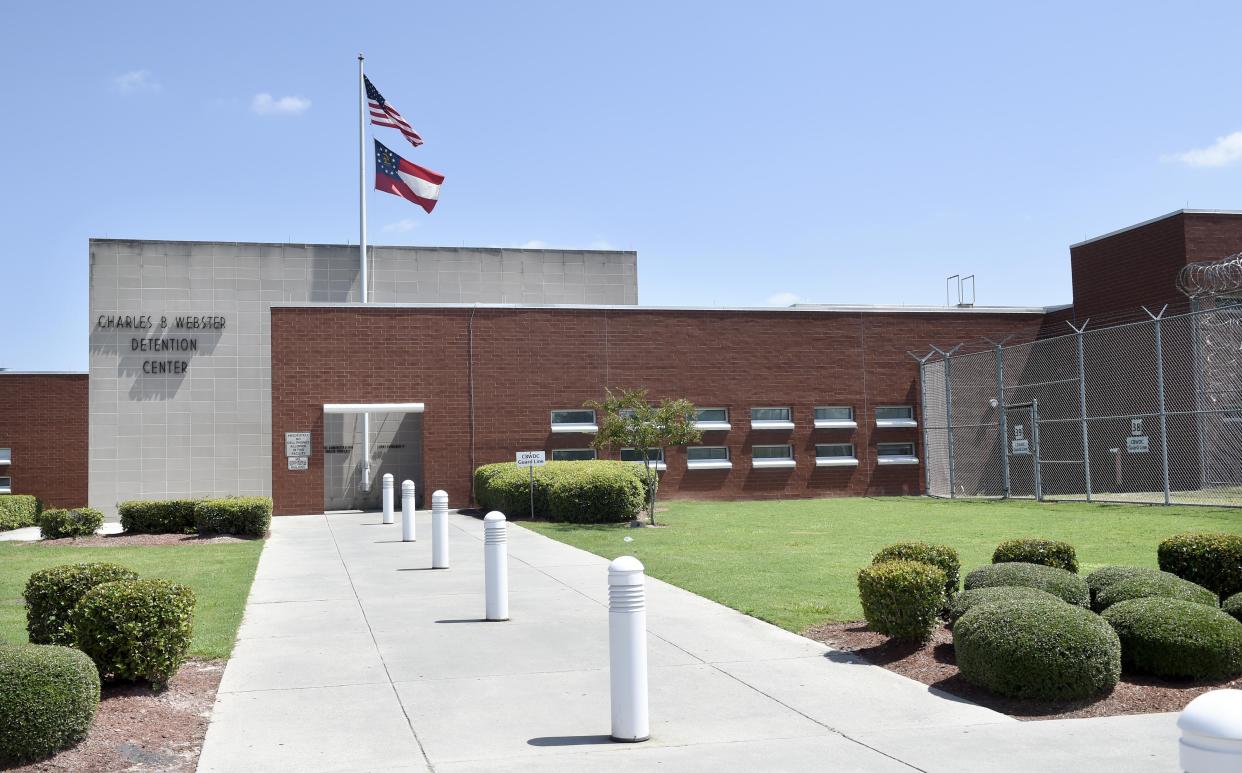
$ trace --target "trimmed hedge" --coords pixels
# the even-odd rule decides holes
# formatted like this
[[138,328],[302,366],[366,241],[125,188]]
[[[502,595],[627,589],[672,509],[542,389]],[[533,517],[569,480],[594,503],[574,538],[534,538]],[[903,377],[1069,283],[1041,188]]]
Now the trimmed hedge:
[[182,499],[172,500],[134,500],[122,502],[117,506],[124,531],[134,533],[193,533],[195,529],[195,500]]
[[1055,567],[1074,573],[1078,572],[1079,567],[1074,547],[1068,543],[1061,541],[1038,539],[1014,539],[1000,543],[995,550],[992,558],[993,564],[1020,562]]
[[874,556],[872,564],[895,560],[904,560],[917,561],[935,566],[943,570],[947,576],[945,586],[946,598],[952,598],[957,592],[960,582],[960,560],[955,549],[945,545],[916,542],[901,542],[887,546]]
[[858,587],[864,616],[872,630],[893,638],[923,641],[929,638],[937,623],[940,611],[944,608],[946,576],[943,569],[920,561],[896,560],[876,563],[859,570]]
[[165,684],[175,673],[184,660],[192,638],[195,600],[193,592],[187,587],[159,579],[115,581],[98,585],[86,593],[71,614],[76,646],[93,659],[103,678],[127,680],[146,680],[156,687]]
[[968,611],[981,604],[1003,601],[1054,601],[1062,603],[1062,599],[1045,591],[1029,587],[994,586],[996,587],[982,587],[961,592],[950,603],[945,617],[950,627]]
[[965,590],[972,590],[976,588],[1005,586],[1034,588],[1048,592],[1071,604],[1082,607],[1088,607],[1090,596],[1087,583],[1079,576],[1063,569],[1030,563],[1015,562],[994,564],[978,568],[967,575],[964,585]]
[[1103,619],[1087,610],[1055,600],[1015,599],[975,605],[954,624],[953,635],[956,663],[963,676],[970,682],[1006,696],[1047,701],[1086,700],[1107,694],[1114,688],[1120,676],[1122,647],[1117,635]]
[[1098,612],[1097,599],[1100,592],[1113,584],[1132,577],[1162,574],[1159,570],[1145,567],[1113,565],[1102,567],[1088,574],[1085,578],[1089,588],[1091,608]]
[[1158,562],[1161,569],[1214,591],[1221,599],[1242,591],[1242,535],[1217,533],[1187,533],[1173,536],[1161,542],[1158,548]]
[[1116,631],[1122,643],[1123,667],[1129,672],[1194,679],[1226,679],[1242,674],[1242,624],[1221,610],[1184,600],[1165,598],[1140,598],[1117,603],[1103,612],[1103,617]]
[[1101,612],[1120,602],[1141,598],[1174,598],[1215,608],[1219,605],[1216,594],[1201,586],[1166,572],[1153,572],[1149,574],[1133,576],[1114,583],[1099,592],[1094,608],[1097,612]]
[[100,682],[96,668],[89,658],[81,652],[66,647],[37,645],[0,645],[0,765],[18,764],[38,760],[75,745],[86,737],[100,700]]
[[638,518],[647,498],[647,489],[643,480],[633,474],[632,465],[621,462],[605,462],[603,466],[579,467],[560,473],[550,484],[547,497],[549,514],[552,520],[579,523],[625,522]]
[[43,539],[92,536],[103,524],[104,516],[99,510],[86,507],[70,509],[53,509],[45,510],[39,515],[38,523]]
[[1242,622],[1242,592],[1231,596],[1224,600],[1221,605],[1221,610],[1234,618]]
[[139,576],[130,569],[113,563],[96,562],[54,566],[32,573],[26,583],[23,595],[26,604],[27,628],[30,642],[36,644],[72,645],[74,638],[70,624],[71,612],[84,595],[95,586],[120,580],[136,580]]
[[[642,466],[626,462],[595,460],[591,461],[553,462],[534,470],[534,505],[536,514],[556,520],[571,520],[582,523],[619,522],[637,517],[645,501],[646,481]],[[498,510],[510,518],[530,516],[530,473],[510,462],[482,465],[474,472],[474,497],[480,508],[486,511]],[[631,480],[638,483],[639,497],[635,507]],[[556,504],[552,504],[551,491],[562,482]]]
[[38,498],[32,495],[0,495],[0,531],[22,528],[37,525],[38,517],[42,511],[42,503]]
[[262,538],[270,529],[273,505],[271,498],[252,496],[201,500],[194,504],[194,521],[198,532],[257,536]]

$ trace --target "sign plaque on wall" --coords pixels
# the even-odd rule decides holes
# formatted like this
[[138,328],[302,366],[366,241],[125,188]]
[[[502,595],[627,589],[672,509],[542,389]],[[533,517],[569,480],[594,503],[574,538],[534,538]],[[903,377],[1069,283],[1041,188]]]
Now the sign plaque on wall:
[[291,458],[296,457],[309,457],[311,453],[311,432],[287,432],[285,435],[285,446],[286,456]]
[[288,470],[308,470],[308,457],[288,457]]

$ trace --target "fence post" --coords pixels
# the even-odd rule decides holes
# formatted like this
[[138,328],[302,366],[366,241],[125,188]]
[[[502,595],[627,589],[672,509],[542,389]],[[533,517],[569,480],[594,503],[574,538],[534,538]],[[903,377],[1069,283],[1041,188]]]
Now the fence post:
[[919,417],[922,426],[923,450],[921,457],[923,466],[925,491],[925,495],[932,496],[931,485],[930,454],[929,420],[927,415],[926,400],[926,375],[925,364],[935,352],[929,352],[926,356],[920,357],[910,352],[906,353],[919,363],[919,378],[920,396]]
[[1038,400],[1032,398],[1031,410],[1033,465],[1033,482],[1036,501],[1043,501],[1042,478],[1039,442],[1039,423]]
[[1003,346],[1012,336],[1008,335],[998,341],[984,337],[984,339],[993,345],[995,352],[996,396],[998,416],[998,446],[1002,467],[1002,498],[1010,498],[1010,469],[1008,449],[1008,436],[1006,402],[1004,386],[1004,377]]
[[1162,318],[1167,308],[1167,304],[1161,310],[1159,314],[1153,314],[1144,306],[1144,310],[1151,317],[1154,327],[1154,343],[1156,362],[1156,382],[1158,394],[1159,421],[1161,442],[1163,488],[1164,504],[1170,504],[1170,481],[1167,442],[1167,424],[1163,366],[1163,356],[1161,332],[1162,324]]
[[1087,502],[1092,502],[1093,490],[1091,474],[1085,381],[1084,332],[1090,319],[1084,321],[1081,327],[1075,327],[1072,322],[1066,322],[1076,333],[1076,340],[1079,392],[1084,473]]
[[934,346],[930,347],[943,356],[945,363],[946,414],[947,448],[948,456],[948,471],[949,493],[950,498],[955,498],[955,445],[953,429],[951,362],[952,355],[960,349],[963,344],[958,344],[946,352]]

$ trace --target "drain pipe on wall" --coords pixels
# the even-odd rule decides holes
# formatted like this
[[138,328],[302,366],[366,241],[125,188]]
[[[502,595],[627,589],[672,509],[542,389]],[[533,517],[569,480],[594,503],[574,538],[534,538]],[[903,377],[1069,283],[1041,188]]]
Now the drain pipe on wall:
[[475,438],[475,409],[473,367],[473,322],[477,308],[477,303],[471,310],[468,322],[468,377],[469,399],[470,449],[470,467],[469,474],[470,480],[471,502],[475,501],[474,480],[473,473],[476,467]]

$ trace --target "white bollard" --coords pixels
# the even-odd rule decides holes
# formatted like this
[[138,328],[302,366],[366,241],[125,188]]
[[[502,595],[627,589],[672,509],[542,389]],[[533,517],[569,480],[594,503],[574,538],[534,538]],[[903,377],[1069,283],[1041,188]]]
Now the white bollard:
[[608,571],[609,599],[609,636],[611,715],[611,740],[618,742],[640,742],[650,739],[649,721],[646,614],[644,568],[639,560],[630,556],[622,556],[610,563]]
[[1179,755],[1180,769],[1189,773],[1234,773],[1242,769],[1242,689],[1220,689],[1205,693],[1192,700],[1182,711],[1177,721],[1181,734],[1179,742]]
[[416,487],[414,481],[406,480],[402,483],[402,540],[406,542],[416,541],[415,521],[416,493]]
[[382,484],[382,503],[383,513],[382,524],[390,524],[394,523],[394,480],[392,474],[388,473],[383,475]]
[[484,519],[485,577],[485,599],[486,621],[504,621],[509,620],[507,568],[507,523],[503,512],[493,511],[487,514]]
[[449,569],[448,506],[448,494],[442,490],[436,490],[432,496],[432,569]]

